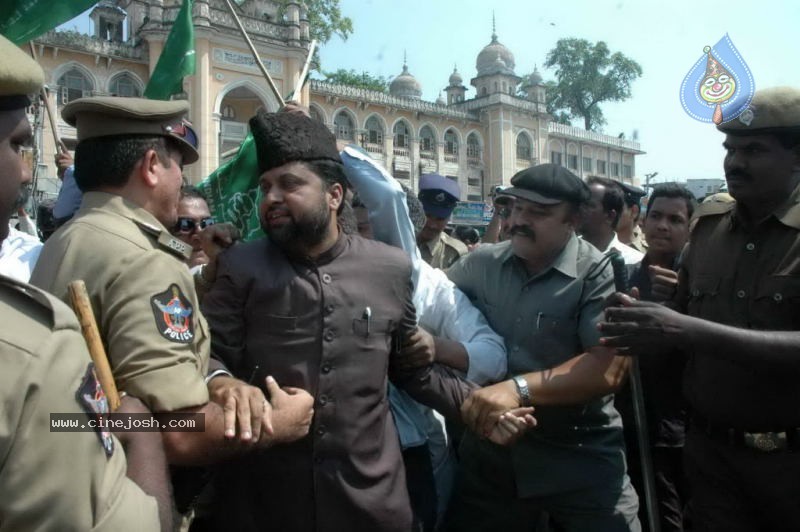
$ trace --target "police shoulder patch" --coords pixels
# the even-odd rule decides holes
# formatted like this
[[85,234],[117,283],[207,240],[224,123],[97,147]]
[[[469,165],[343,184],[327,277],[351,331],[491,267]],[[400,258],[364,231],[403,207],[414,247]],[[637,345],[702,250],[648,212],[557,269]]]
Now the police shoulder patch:
[[188,344],[194,340],[194,331],[193,308],[177,284],[171,284],[166,290],[151,297],[151,304],[158,332],[167,340],[177,343]]
[[[91,417],[99,420],[101,416],[109,413],[109,407],[106,395],[96,375],[95,368],[93,363],[89,363],[86,372],[76,393],[76,398],[78,402],[87,414]],[[114,451],[114,440],[109,430],[99,428],[99,423],[95,430],[107,456],[111,456]]]

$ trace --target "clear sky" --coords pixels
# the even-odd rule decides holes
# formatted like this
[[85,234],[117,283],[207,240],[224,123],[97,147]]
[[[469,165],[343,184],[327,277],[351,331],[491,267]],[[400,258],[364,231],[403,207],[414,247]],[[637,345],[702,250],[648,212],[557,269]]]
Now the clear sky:
[[[608,122],[603,132],[615,136],[622,132],[630,139],[635,131],[646,155],[637,158],[636,176],[642,179],[646,173],[659,172],[656,181],[722,177],[722,136],[712,125],[693,120],[683,110],[678,97],[681,81],[701,55],[705,45],[713,45],[727,32],[751,69],[757,89],[779,85],[800,85],[800,0],[657,1],[653,0],[552,0],[548,2],[528,0],[481,1],[473,0],[341,0],[342,12],[354,20],[354,32],[345,43],[336,36],[320,50],[323,70],[354,69],[392,78],[401,72],[405,49],[410,71],[421,83],[425,100],[435,101],[456,64],[467,86],[475,73],[475,59],[482,48],[491,41],[493,10],[499,40],[514,53],[518,76],[529,74],[537,64],[544,79],[551,79],[553,74],[542,67],[546,56],[560,38],[574,37],[606,42],[612,52],[618,51],[637,61],[643,67],[643,76],[632,85],[632,99],[622,103],[607,103],[601,106]],[[75,20],[64,27],[88,31],[88,25]],[[467,98],[476,95],[471,86]]]

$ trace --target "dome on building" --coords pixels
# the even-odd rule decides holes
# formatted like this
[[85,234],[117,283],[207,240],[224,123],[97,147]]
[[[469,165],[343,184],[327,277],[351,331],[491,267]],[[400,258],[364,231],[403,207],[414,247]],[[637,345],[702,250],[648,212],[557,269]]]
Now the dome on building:
[[542,84],[543,80],[542,76],[541,75],[538,70],[538,67],[535,67],[534,71],[529,77],[529,81],[530,85],[538,85]]
[[449,85],[456,87],[463,85],[463,79],[462,77],[455,66],[453,72],[449,78]]
[[499,73],[514,75],[515,62],[513,53],[505,46],[497,40],[497,35],[493,33],[491,42],[478,54],[476,62],[477,76],[491,75]]
[[443,96],[441,92],[440,91],[438,98],[437,98],[435,103],[439,105],[446,105],[447,102],[446,101]]
[[404,62],[402,73],[392,80],[390,84],[389,91],[392,96],[420,99],[422,94],[421,85],[412,74],[409,73],[407,65]]

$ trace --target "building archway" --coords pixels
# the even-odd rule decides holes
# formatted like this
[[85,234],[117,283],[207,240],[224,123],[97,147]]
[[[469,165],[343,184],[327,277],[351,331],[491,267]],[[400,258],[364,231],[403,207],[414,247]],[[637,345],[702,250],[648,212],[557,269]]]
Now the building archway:
[[271,111],[277,111],[280,106],[275,97],[254,83],[249,80],[242,80],[228,85],[221,90],[216,99],[213,115],[219,119],[219,127],[218,154],[221,163],[225,154],[230,154],[233,150],[237,149],[249,131],[249,119],[256,114],[257,110],[262,107]]

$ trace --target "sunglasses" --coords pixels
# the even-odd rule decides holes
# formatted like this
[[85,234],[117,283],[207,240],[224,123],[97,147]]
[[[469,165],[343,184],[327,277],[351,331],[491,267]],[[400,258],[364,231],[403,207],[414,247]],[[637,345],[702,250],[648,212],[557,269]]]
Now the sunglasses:
[[179,124],[173,125],[163,126],[164,131],[165,131],[172,136],[178,137],[189,143],[196,149],[198,145],[198,139],[196,133],[191,126],[191,123],[184,119],[183,118]]
[[214,225],[215,221],[213,217],[208,217],[197,220],[186,217],[179,217],[174,229],[175,232],[188,233],[193,232],[196,228],[203,229],[209,226]]

